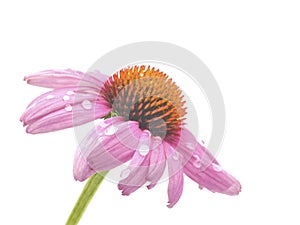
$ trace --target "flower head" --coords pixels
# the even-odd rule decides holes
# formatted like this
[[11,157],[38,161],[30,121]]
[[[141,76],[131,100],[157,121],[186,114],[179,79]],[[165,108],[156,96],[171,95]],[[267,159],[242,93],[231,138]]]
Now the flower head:
[[122,172],[118,187],[124,195],[128,195],[147,183],[149,190],[158,183],[167,167],[169,177],[168,191],[169,201],[168,207],[174,206],[182,195],[184,174],[196,182],[201,188],[205,187],[211,191],[232,195],[237,195],[241,188],[240,183],[223,169],[213,156],[198,142],[185,126],[184,122],[186,111],[182,93],[178,86],[164,73],[147,66],[134,66],[122,70],[109,77],[99,73],[83,73],[71,70],[50,70],[27,76],[25,80],[30,84],[44,87],[53,88],[53,90],[37,98],[30,104],[21,118],[28,133],[38,133],[54,131],[79,125],[101,118],[105,118],[88,133],[79,146],[74,158],[74,179],[82,181],[97,172],[109,170],[128,162],[128,167]]

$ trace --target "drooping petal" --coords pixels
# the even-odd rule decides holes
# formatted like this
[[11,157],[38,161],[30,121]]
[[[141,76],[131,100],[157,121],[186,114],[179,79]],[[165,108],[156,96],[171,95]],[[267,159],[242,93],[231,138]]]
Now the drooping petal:
[[[95,149],[98,145],[103,139],[102,134],[105,132],[100,132],[99,130],[108,126],[110,126],[105,122],[107,121],[101,121],[101,122],[98,127],[96,127],[87,134],[78,147],[76,152],[75,155],[73,165],[73,175],[75,180],[83,181],[89,177],[90,173],[90,171],[92,171],[96,172],[95,170],[91,168],[87,161],[87,158],[91,152],[95,150]],[[122,118],[117,117],[118,121],[115,121],[115,123],[123,122]]]
[[[139,127],[137,122],[133,121],[124,121],[124,118],[120,117],[113,117],[103,121],[103,123],[101,123],[87,135],[79,146],[79,150],[86,161],[90,168],[97,172],[111,169],[116,167],[126,162],[131,159],[135,152],[137,148],[141,131]],[[78,172],[74,169],[76,174]]]
[[[168,203],[168,207],[171,208],[177,203],[181,196],[183,189],[183,177],[182,160],[182,156],[177,153],[173,148],[173,147],[166,142],[164,142],[165,150],[167,158],[168,168],[169,177],[168,192],[168,199],[169,197]],[[177,157],[174,157],[174,153],[175,155]]]
[[239,182],[232,176],[224,170],[222,168],[216,160],[209,160],[210,164],[207,163],[208,155],[212,158],[212,155],[207,153],[208,151],[202,146],[198,142],[196,149],[193,154],[193,157],[189,161],[189,162],[185,164],[184,169],[184,173],[188,176],[193,180],[199,184],[199,187],[204,187],[213,192],[217,192],[229,195],[237,195],[241,190],[241,186]]
[[[217,160],[215,159],[213,155],[202,146],[200,145],[194,136],[190,131],[185,128],[182,128],[180,134],[177,138],[176,142],[172,142],[171,144],[183,157],[183,164],[185,164],[189,162],[192,158],[201,158],[201,160],[197,160],[197,163],[201,164],[201,168],[205,168],[213,162],[217,164],[218,164]],[[200,152],[199,148],[204,148]],[[193,154],[196,152],[197,150],[197,154]]]
[[82,155],[80,151],[77,150],[75,154],[74,160],[73,171],[73,175],[75,180],[82,181],[86,180],[88,178],[94,174],[95,172],[88,164],[86,160]]
[[131,161],[127,169],[129,173],[128,176],[121,180],[120,181],[118,185],[119,190],[122,190],[122,195],[129,195],[133,192],[140,188],[141,186],[145,184],[147,180],[146,179],[148,173],[149,167],[149,160],[151,153],[152,155],[151,144],[151,135],[149,131],[147,130],[143,130],[140,137],[139,143]]
[[[28,106],[23,114],[20,119],[24,124],[25,125],[29,124],[31,121],[44,116],[52,112],[54,112],[67,106],[68,105],[75,103],[75,98],[78,102],[79,98],[76,98],[76,96],[75,91],[71,88],[62,88],[60,89],[56,89],[43,94],[34,99]],[[94,99],[96,97],[93,95],[89,96],[86,98],[90,98]]]
[[100,89],[99,88],[108,77],[96,71],[92,73],[85,73],[78,71],[68,69],[66,70],[47,70],[25,76],[24,79],[27,83],[32,85],[49,88],[61,88],[70,87],[87,86]]
[[150,189],[154,187],[160,179],[164,172],[166,165],[166,159],[164,147],[162,140],[160,137],[153,137],[153,140],[151,148],[152,149],[150,157],[149,165],[149,169],[147,177],[147,180],[151,183],[147,186],[149,190]]
[[98,93],[94,93],[90,91],[91,89],[87,87],[87,88],[75,91],[71,88],[60,88],[46,93],[38,97],[30,103],[23,115],[22,114],[21,120],[25,126],[28,125],[26,131],[29,133],[41,133],[54,131],[71,127],[83,124],[105,116],[110,110],[110,109],[107,103]]

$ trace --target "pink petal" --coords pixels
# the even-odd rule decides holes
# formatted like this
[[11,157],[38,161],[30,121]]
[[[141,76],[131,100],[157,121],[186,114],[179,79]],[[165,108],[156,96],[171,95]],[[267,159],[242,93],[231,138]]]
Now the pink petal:
[[160,137],[153,137],[153,140],[151,148],[152,149],[150,157],[150,164],[149,171],[147,176],[147,180],[151,183],[147,186],[149,190],[150,189],[154,187],[162,176],[166,166],[166,159],[164,147],[163,143]]
[[[112,120],[110,119],[103,121],[102,122],[99,126],[99,128],[96,128],[89,132],[89,133],[82,141],[79,146],[77,150],[74,158],[73,173],[75,180],[83,181],[92,175],[92,170],[94,174],[96,171],[90,167],[90,166],[87,161],[87,158],[92,151],[96,148],[99,143],[99,141],[103,140],[102,134],[104,136],[104,132],[97,131],[102,129],[103,128],[107,127],[111,124],[106,121]],[[119,123],[123,122],[123,119],[119,117],[115,117],[114,123]]]
[[46,115],[50,113],[66,107],[68,105],[79,103],[83,101],[83,98],[89,101],[96,101],[98,94],[91,94],[88,92],[83,92],[75,91],[76,88],[69,87],[67,88],[62,88],[53,90],[41,95],[35,99],[30,103],[21,117],[21,121],[24,122],[24,126],[31,122],[30,121]]
[[151,136],[150,132],[148,130],[144,130],[141,134],[137,150],[134,154],[129,166],[125,169],[129,171],[129,175],[125,178],[120,181],[118,185],[119,190],[122,190],[122,194],[124,195],[128,195],[135,191],[139,188],[144,184],[147,182],[146,177],[148,173],[149,167],[149,159],[152,152],[150,148]]
[[80,151],[76,151],[74,159],[73,174],[75,180],[82,181],[86,180],[88,178],[94,174],[95,172],[87,163],[85,158],[82,155]]
[[120,117],[113,117],[103,121],[96,129],[92,130],[88,136],[83,140],[79,147],[82,155],[86,160],[88,164],[92,169],[96,171],[100,171],[109,170],[126,162],[131,159],[138,145],[141,132],[137,122],[133,121],[124,121],[124,118]]
[[170,156],[171,157],[167,157],[168,167],[169,176],[168,193],[169,200],[168,203],[168,207],[171,208],[177,203],[181,196],[183,189],[183,176],[182,163],[182,159],[179,155],[177,159],[171,156],[174,155],[175,151],[172,146],[165,142],[164,142],[166,154]]
[[28,133],[40,133],[54,131],[71,127],[83,124],[105,116],[110,110],[105,100],[97,93],[92,93],[90,88],[87,88],[75,91],[69,88],[61,88],[46,93],[40,96],[31,102],[22,116],[21,120],[24,124],[24,126],[28,125],[27,130]]
[[85,73],[78,71],[76,71],[69,69],[65,70],[47,70],[26,76],[25,76],[24,80],[29,84],[49,88],[61,88],[79,86],[88,86],[99,89],[103,83],[108,77],[99,72],[89,73]]
[[201,168],[205,168],[213,162],[217,164],[219,164],[218,163],[211,153],[204,148],[204,147],[200,145],[194,136],[190,131],[185,128],[182,128],[181,131],[179,138],[177,138],[176,142],[172,142],[171,144],[183,157],[183,165],[184,165],[190,161],[192,157],[195,157],[195,151],[197,151],[197,153],[201,159],[202,160],[198,162],[201,164]]
[[[217,192],[226,194],[231,195],[236,195],[241,191],[241,186],[239,182],[232,176],[224,170],[221,167],[216,160],[209,159],[213,155],[207,153],[208,151],[202,146],[198,143],[195,152],[194,150],[193,156],[190,160],[184,167],[184,173],[188,176],[193,180],[198,183],[200,187],[204,187],[208,189],[213,192]],[[208,166],[207,158],[210,163]]]

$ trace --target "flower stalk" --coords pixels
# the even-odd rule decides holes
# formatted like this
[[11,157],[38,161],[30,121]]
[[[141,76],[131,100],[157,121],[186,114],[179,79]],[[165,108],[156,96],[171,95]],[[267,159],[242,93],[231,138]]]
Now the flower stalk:
[[66,223],[66,225],[77,225],[79,222],[89,203],[93,197],[108,171],[105,171],[97,173],[90,177],[85,186],[73,209]]

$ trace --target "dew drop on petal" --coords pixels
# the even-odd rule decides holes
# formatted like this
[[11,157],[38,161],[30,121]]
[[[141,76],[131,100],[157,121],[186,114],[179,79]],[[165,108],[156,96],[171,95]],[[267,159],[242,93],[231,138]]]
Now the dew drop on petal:
[[107,126],[107,123],[106,125],[104,121],[106,120],[101,119],[99,120],[94,122],[97,124],[97,125],[103,128]]
[[81,104],[84,109],[89,110],[92,108],[92,103],[88,100],[84,100]]
[[116,133],[118,129],[118,128],[112,125],[113,126],[108,127],[105,131],[105,134],[108,135],[112,135]]
[[188,142],[187,144],[186,142],[186,147],[191,150],[193,150],[191,151],[195,150],[195,145],[192,143]]
[[141,144],[143,145],[140,145],[138,149],[139,153],[143,156],[146,156],[149,152],[149,146],[145,144]]
[[212,163],[212,166],[215,171],[219,172],[223,170],[222,167],[214,163]]
[[75,92],[73,91],[67,91],[67,93],[65,94],[70,95],[75,95]]
[[46,98],[46,99],[50,100],[48,99],[53,99],[55,96],[51,94],[49,94]]
[[68,104],[67,106],[66,104],[65,110],[69,112],[70,111],[72,111],[72,106]]
[[178,160],[179,158],[178,152],[176,151],[175,151],[172,157],[174,160]]
[[120,177],[124,179],[128,177],[130,173],[131,172],[129,168],[124,169],[122,172],[121,170]]
[[64,97],[63,95],[63,100],[66,101],[70,100],[70,96],[66,95]]
[[201,166],[201,160],[199,156],[197,155],[196,155],[191,156],[193,157],[193,164],[196,168],[200,168]]
[[104,138],[100,136],[98,139],[98,142],[101,143],[104,139]]

